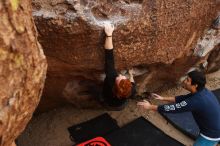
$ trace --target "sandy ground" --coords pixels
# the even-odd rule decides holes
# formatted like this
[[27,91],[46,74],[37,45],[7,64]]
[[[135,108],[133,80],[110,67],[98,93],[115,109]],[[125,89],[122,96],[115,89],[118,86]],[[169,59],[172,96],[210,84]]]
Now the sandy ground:
[[[51,111],[38,115],[32,118],[24,132],[20,136],[18,139],[18,146],[70,146],[74,143],[69,140],[69,134],[67,128],[75,124],[83,122],[102,114],[106,112],[110,114],[113,118],[117,119],[119,126],[123,126],[124,124],[128,123],[133,120],[140,116],[144,116],[144,117],[148,118],[147,112],[142,111],[136,107],[136,101],[130,101],[127,107],[123,110],[119,112],[109,112],[101,109],[97,110],[85,109],[77,109],[69,105],[55,109]],[[211,89],[215,89],[220,88],[220,71],[214,73],[207,76],[207,82],[208,80],[207,88]],[[160,94],[166,96],[174,95],[178,95],[183,94],[187,92],[181,88],[174,88]],[[168,130],[168,132],[172,134],[173,133]]]

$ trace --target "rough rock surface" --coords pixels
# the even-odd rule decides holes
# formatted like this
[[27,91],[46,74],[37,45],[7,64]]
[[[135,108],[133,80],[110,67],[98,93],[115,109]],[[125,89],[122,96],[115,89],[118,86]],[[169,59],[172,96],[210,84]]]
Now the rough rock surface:
[[220,67],[220,45],[216,46],[216,47],[211,53],[208,59],[209,64],[208,65],[208,72],[213,72],[217,71]]
[[33,0],[33,5],[34,9],[33,13],[38,30],[40,34],[39,38],[48,59],[49,69],[42,101],[39,109],[43,110],[49,106],[53,107],[64,102],[63,97],[77,106],[82,107],[87,107],[96,105],[91,95],[93,94],[97,96],[95,89],[100,89],[102,80],[104,55],[103,48],[104,41],[103,26],[104,22],[112,22],[116,27],[113,37],[116,67],[119,71],[133,67],[136,69],[136,78],[139,93],[145,90],[152,91],[158,91],[175,84],[184,73],[191,67],[200,61],[200,57],[193,57],[192,53],[198,40],[203,34],[205,29],[209,28],[213,20],[217,15],[218,5],[216,0],[156,0],[61,0]]
[[0,146],[11,146],[13,142],[20,133],[24,130],[39,102],[43,87],[46,74],[47,63],[41,47],[37,41],[37,35],[32,16],[31,5],[29,0],[16,1],[18,0],[1,0],[0,3]]

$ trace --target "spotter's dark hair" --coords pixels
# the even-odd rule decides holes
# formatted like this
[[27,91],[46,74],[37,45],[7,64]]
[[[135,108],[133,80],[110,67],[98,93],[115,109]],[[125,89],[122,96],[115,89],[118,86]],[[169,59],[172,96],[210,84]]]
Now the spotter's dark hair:
[[197,85],[198,87],[197,86],[197,91],[202,90],[205,86],[206,82],[206,78],[204,73],[200,71],[196,70],[192,71],[187,74],[191,79],[192,80],[191,84],[193,85]]

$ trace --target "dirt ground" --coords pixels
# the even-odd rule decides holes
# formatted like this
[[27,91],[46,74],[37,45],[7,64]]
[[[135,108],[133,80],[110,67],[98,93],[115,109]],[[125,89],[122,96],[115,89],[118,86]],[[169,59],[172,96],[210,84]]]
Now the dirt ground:
[[[18,146],[70,146],[74,143],[70,141],[69,134],[67,128],[75,124],[83,122],[95,117],[106,112],[110,114],[113,118],[117,119],[119,126],[123,126],[124,124],[128,123],[133,120],[140,116],[143,116],[153,122],[159,121],[153,117],[158,117],[157,113],[150,114],[147,112],[138,109],[136,105],[136,101],[129,101],[128,106],[123,110],[118,112],[112,111],[110,112],[103,109],[94,110],[88,109],[77,109],[69,105],[55,109],[51,111],[38,115],[32,118],[25,130],[18,139]],[[207,75],[207,88],[211,89],[215,89],[220,88],[220,71]],[[166,126],[161,126],[167,134],[177,139],[182,142],[186,145],[190,145],[191,141],[185,139],[180,134],[179,138],[178,138],[175,130],[171,130],[169,128],[170,125],[164,125]],[[176,87],[160,94],[165,96],[178,95],[182,94],[187,93],[184,89]],[[156,124],[160,127],[161,124]],[[172,129],[172,124],[170,128]],[[152,116],[149,118],[150,115]]]

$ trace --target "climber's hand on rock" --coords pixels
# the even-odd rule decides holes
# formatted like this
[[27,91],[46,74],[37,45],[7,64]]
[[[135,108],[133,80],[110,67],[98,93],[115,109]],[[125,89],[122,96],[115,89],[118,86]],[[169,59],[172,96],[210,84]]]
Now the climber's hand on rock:
[[104,30],[106,35],[108,36],[112,36],[112,34],[114,30],[114,25],[109,23],[106,23],[104,26]]
[[114,30],[114,26],[113,25],[109,23],[105,23],[104,27],[105,35],[106,33],[106,38],[104,48],[108,50],[112,50],[113,48],[112,38],[112,34]]

